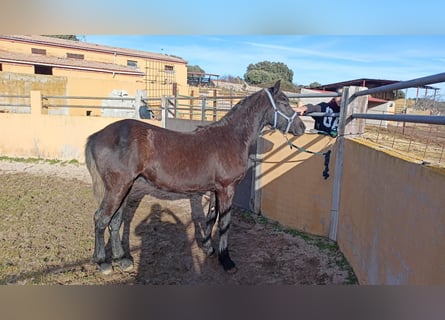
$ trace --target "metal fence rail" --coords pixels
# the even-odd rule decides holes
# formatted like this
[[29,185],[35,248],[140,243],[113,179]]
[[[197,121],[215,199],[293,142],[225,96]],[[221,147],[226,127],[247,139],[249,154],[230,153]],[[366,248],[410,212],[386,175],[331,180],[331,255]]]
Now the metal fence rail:
[[[445,73],[438,74],[392,84],[378,87],[357,92],[352,95],[350,99],[354,99],[355,97],[367,95],[374,93],[384,92],[394,90],[404,89],[412,87],[420,86],[437,83],[445,82]],[[445,116],[424,116],[414,115],[398,114],[390,115],[353,113],[350,118],[361,119],[370,119],[379,120],[396,121],[411,122],[433,124],[445,124]]]
[[373,114],[353,113],[351,116],[352,119],[370,119],[374,120],[393,121],[416,123],[432,124],[445,125],[445,116],[431,116],[417,115],[395,114]]
[[126,101],[130,101],[135,100],[135,97],[126,96],[120,97],[106,97],[88,96],[42,96],[42,99],[58,99],[77,100],[75,99],[82,100],[109,100]]
[[[340,122],[339,133],[344,132],[348,111],[351,111],[354,100],[359,97],[376,93],[402,89],[436,83],[445,82],[445,73],[442,73],[434,75],[396,83],[379,87],[354,92],[346,101],[342,101],[342,108],[340,118]],[[343,145],[345,137],[340,134],[337,141],[338,145],[336,153],[335,172],[334,176],[332,200],[331,205],[329,238],[335,241],[337,240],[339,208],[340,209],[341,178],[343,169],[343,155],[344,149]],[[397,122],[401,122],[427,123],[432,122],[440,125],[444,124],[445,117],[437,116],[421,116],[401,114],[394,115],[382,114],[370,114],[369,113],[356,113],[352,112],[349,117],[353,120],[362,119],[384,120]],[[440,159],[442,159],[443,149],[443,142],[442,149]],[[408,151],[411,146],[411,141],[409,144]],[[347,87],[346,94],[349,91]],[[439,151],[441,142],[439,142]]]
[[[1,106],[0,112],[5,113],[3,112],[22,113],[30,113],[30,95],[0,95],[0,108]],[[17,102],[18,99],[21,102]]]
[[220,119],[239,101],[247,97],[244,95],[208,96],[200,95],[202,96],[166,96],[162,108],[161,112],[164,111],[164,115],[160,117],[166,117],[182,119],[208,121],[216,121]]
[[[416,158],[421,158],[423,162],[428,162],[432,161],[439,164],[445,161],[444,153],[445,147],[445,116],[425,115],[405,114],[351,113],[351,119],[377,120],[381,123],[377,126],[366,123],[365,132],[362,137],[394,150],[403,152]],[[403,89],[437,83],[441,82],[445,82],[445,73],[438,74],[401,82],[356,92],[351,96],[350,101],[356,97],[386,91]],[[382,122],[387,122],[387,125],[382,126]]]
[[445,82],[445,73],[439,73],[439,74],[423,77],[411,80],[398,82],[396,83],[382,86],[357,92],[353,94],[351,98],[375,93],[391,91],[394,90],[405,89],[413,87],[417,87],[430,84]]

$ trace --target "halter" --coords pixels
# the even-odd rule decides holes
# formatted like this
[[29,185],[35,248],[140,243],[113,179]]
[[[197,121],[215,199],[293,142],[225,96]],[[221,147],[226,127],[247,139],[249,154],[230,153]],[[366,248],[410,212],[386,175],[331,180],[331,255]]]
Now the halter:
[[274,110],[274,123],[273,128],[275,129],[276,127],[278,115],[280,115],[285,118],[288,122],[284,135],[291,149],[294,147],[298,149],[299,151],[324,156],[324,164],[325,168],[323,172],[323,176],[326,180],[329,176],[329,166],[331,150],[323,153],[321,152],[317,152],[311,151],[301,147],[295,145],[287,138],[286,134],[287,134],[291,124],[294,119],[298,114],[296,111],[291,117],[284,114],[279,110],[278,110],[272,97],[270,93],[266,88],[265,90],[268,96]]
[[298,112],[294,112],[294,114],[290,117],[286,115],[279,110],[277,108],[271,94],[270,94],[269,90],[265,89],[264,89],[268,96],[272,106],[274,110],[274,121],[273,128],[276,129],[277,127],[276,128],[277,123],[278,115],[280,115],[285,118],[288,122],[286,129],[283,134],[287,134],[290,128],[291,124],[295,118],[298,114]]

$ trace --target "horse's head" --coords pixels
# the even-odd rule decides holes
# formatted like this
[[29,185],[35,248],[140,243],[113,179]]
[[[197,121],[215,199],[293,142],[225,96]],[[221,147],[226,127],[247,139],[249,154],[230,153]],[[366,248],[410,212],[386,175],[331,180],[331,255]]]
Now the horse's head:
[[305,129],[305,125],[299,116],[297,112],[292,109],[289,103],[289,98],[280,89],[280,80],[278,80],[272,88],[265,89],[271,104],[271,111],[266,114],[270,115],[267,120],[267,124],[271,125],[274,128],[276,128],[285,133],[285,134],[289,132],[295,135],[300,135],[304,133]]

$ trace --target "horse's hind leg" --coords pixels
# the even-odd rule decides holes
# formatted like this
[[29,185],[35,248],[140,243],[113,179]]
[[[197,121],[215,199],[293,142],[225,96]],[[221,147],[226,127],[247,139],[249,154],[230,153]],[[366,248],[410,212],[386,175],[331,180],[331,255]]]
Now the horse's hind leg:
[[95,244],[93,257],[93,261],[99,264],[101,273],[108,274],[112,272],[111,264],[106,264],[105,262],[106,258],[105,249],[104,236],[105,230],[109,223],[110,217],[104,214],[103,204],[103,200],[101,205],[94,215],[95,229]]
[[95,226],[95,247],[93,256],[93,260],[100,265],[100,271],[105,274],[111,273],[112,269],[111,264],[106,263],[106,259],[104,237],[104,233],[106,228],[110,223],[111,219],[120,207],[131,186],[131,183],[129,183],[115,192],[108,191],[106,192],[99,208],[96,212],[94,216]]
[[217,197],[217,204],[219,211],[219,248],[218,257],[219,261],[222,265],[225,271],[232,273],[235,273],[237,270],[234,263],[231,259],[229,255],[228,242],[228,236],[231,220],[231,210],[235,187],[231,184],[229,187],[218,192]]
[[126,206],[127,208],[128,193],[122,203],[120,207],[111,220],[109,227],[110,227],[110,239],[112,251],[112,256],[113,260],[117,263],[121,270],[125,271],[129,271],[133,269],[133,261],[127,258],[124,258],[125,253],[123,248],[121,239],[120,235],[120,231],[125,211]]
[[204,250],[207,256],[209,256],[213,255],[214,251],[215,251],[212,245],[211,238],[213,227],[216,221],[217,217],[218,210],[217,209],[217,204],[216,197],[214,192],[211,192],[210,195],[209,204],[209,208],[208,213],[206,217],[206,226],[205,233],[203,241],[203,244]]

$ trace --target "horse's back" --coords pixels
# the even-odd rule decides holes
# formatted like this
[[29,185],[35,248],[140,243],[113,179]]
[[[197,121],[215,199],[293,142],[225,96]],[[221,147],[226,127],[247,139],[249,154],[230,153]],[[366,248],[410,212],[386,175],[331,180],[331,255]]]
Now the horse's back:
[[114,168],[120,170],[132,167],[133,169],[141,167],[140,161],[144,157],[139,154],[146,151],[149,146],[148,136],[147,132],[159,129],[159,127],[140,121],[132,119],[123,119],[110,124],[102,129],[89,136],[86,145],[86,158],[93,159],[102,167]]
[[101,148],[114,149],[123,147],[132,141],[136,141],[140,139],[142,133],[159,127],[154,126],[154,125],[133,119],[124,119],[112,123],[108,125],[102,129],[90,135],[88,139],[87,144],[93,144],[97,148]]

